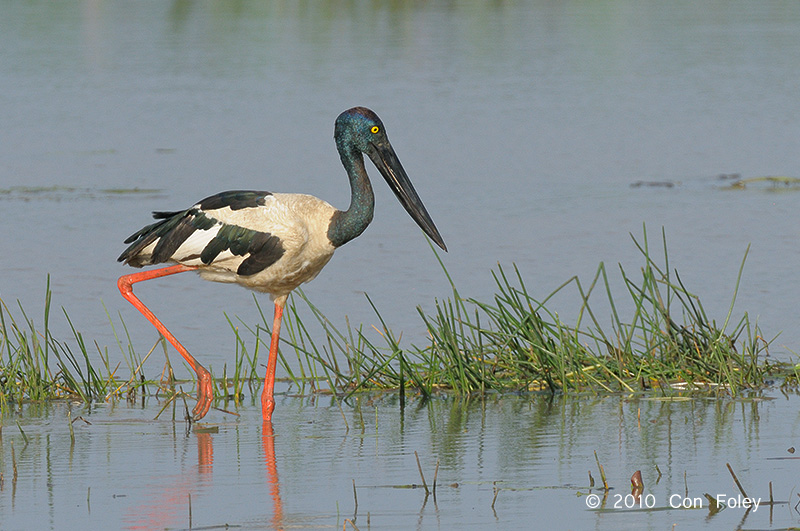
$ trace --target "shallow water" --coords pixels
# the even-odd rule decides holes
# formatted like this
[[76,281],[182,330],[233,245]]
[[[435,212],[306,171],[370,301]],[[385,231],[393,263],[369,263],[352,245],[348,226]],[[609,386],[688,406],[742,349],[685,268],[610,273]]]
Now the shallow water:
[[[258,407],[242,407],[239,418],[212,410],[209,421],[189,429],[180,421],[172,422],[169,409],[159,420],[152,420],[158,408],[152,397],[145,404],[25,406],[15,415],[28,441],[11,421],[4,425],[0,456],[3,478],[0,500],[4,529],[72,528],[170,529],[191,527],[202,528],[229,525],[247,529],[300,528],[340,528],[348,517],[361,529],[519,528],[535,518],[550,520],[549,529],[662,529],[675,523],[678,528],[779,528],[800,524],[800,513],[796,512],[797,459],[791,451],[800,436],[797,396],[770,399],[669,401],[624,397],[554,399],[543,396],[489,396],[485,402],[437,399],[424,403],[412,400],[402,412],[395,395],[360,397],[343,406],[344,415],[329,397],[279,397],[273,429],[262,427]],[[703,493],[735,499],[740,494],[726,466],[729,462],[749,497],[763,499],[755,511],[732,506],[712,515]],[[590,495],[604,492],[590,488],[588,472],[601,484],[595,453],[605,471],[611,490],[601,511],[586,508]],[[630,475],[640,469],[644,481],[643,510],[630,509]],[[436,477],[436,496],[426,497],[414,452],[430,489]],[[687,493],[690,500],[701,497],[703,507],[679,508]],[[74,445],[68,433],[67,409],[74,420]],[[771,481],[776,505],[766,506]],[[17,479],[13,479],[12,462],[16,461]]]
[[[717,174],[797,176],[798,113],[793,113],[800,76],[800,8],[795,2],[702,4],[617,1],[609,4],[529,2],[332,3],[265,5],[253,2],[61,2],[4,4],[0,90],[5,125],[0,150],[0,190],[4,230],[0,232],[0,295],[8,302],[19,298],[33,317],[42,304],[46,275],[51,273],[55,305],[64,305],[80,331],[104,344],[114,343],[101,300],[113,316],[120,312],[135,336],[151,344],[156,332],[119,297],[114,280],[127,270],[115,262],[125,237],[149,222],[150,210],[177,210],[219,190],[245,188],[313,193],[343,208],[350,196],[332,139],[333,120],[341,110],[361,103],[380,113],[399,155],[450,248],[444,262],[464,295],[487,299],[495,292],[489,271],[497,264],[518,264],[532,294],[543,298],[573,274],[588,279],[601,261],[635,270],[642,264],[628,234],[640,235],[645,222],[653,240],[664,226],[673,266],[720,323],[729,308],[739,264],[751,245],[736,311],[759,317],[767,338],[782,332],[773,352],[784,354],[800,343],[796,324],[797,194],[773,192],[769,187],[737,192],[719,190]],[[434,298],[449,296],[448,284],[422,235],[383,184],[376,182],[377,208],[374,224],[340,252],[306,291],[328,316],[371,325],[377,321],[362,293],[368,293],[390,325],[412,338],[424,332],[414,306],[432,307]],[[230,357],[232,336],[220,309],[254,323],[258,316],[246,290],[199,282],[192,276],[154,281],[137,289],[189,348],[217,367]],[[578,314],[578,296],[555,299],[552,306],[566,321]],[[629,186],[641,180],[679,183],[670,189]],[[60,187],[36,193],[19,187]],[[139,188],[155,192],[114,193]]]
[[[180,209],[223,189],[247,188],[312,193],[344,208],[349,192],[332,140],[333,119],[352,105],[368,105],[381,115],[400,158],[447,243],[446,265],[462,294],[488,300],[494,292],[490,269],[516,262],[531,293],[542,299],[573,274],[589,279],[601,261],[635,271],[642,263],[628,233],[640,236],[645,223],[655,249],[662,226],[667,235],[671,265],[719,324],[726,318],[743,253],[751,245],[734,314],[757,317],[768,339],[781,332],[770,353],[785,359],[798,348],[798,191],[759,187],[725,192],[718,174],[796,176],[800,117],[795,110],[800,76],[800,6],[795,2],[447,2],[135,2],[3,2],[0,38],[0,103],[3,119],[0,149],[0,297],[11,306],[17,298],[40,327],[47,274],[51,274],[54,308],[63,305],[77,328],[122,362],[105,309],[121,333],[120,316],[140,353],[156,340],[156,331],[117,294],[116,278],[128,270],[115,262],[125,237],[149,222],[149,211]],[[358,527],[518,526],[542,511],[564,518],[565,528],[663,528],[672,524],[738,526],[744,512],[727,510],[707,519],[706,511],[591,512],[583,498],[596,449],[618,493],[626,491],[631,473],[639,468],[661,507],[667,494],[684,492],[683,471],[692,492],[735,493],[725,462],[760,496],[774,480],[776,497],[792,497],[794,470],[785,450],[795,445],[795,399],[760,402],[582,399],[549,405],[542,399],[503,397],[461,407],[444,399],[400,412],[390,396],[369,404],[343,404],[350,431],[328,399],[285,399],[275,418],[275,472],[269,467],[258,411],[247,407],[238,420],[212,412],[219,433],[185,433],[182,422],[152,421],[160,405],[72,407],[93,424],[76,423],[76,444],[70,449],[63,404],[24,407],[18,421],[31,441],[25,446],[11,419],[3,419],[2,528],[42,527],[187,527],[190,491],[194,526],[233,523],[253,528],[339,526],[353,513],[352,480],[358,485]],[[335,323],[379,324],[363,292],[407,343],[425,341],[416,306],[432,309],[434,299],[450,296],[449,286],[421,233],[379,182],[374,225],[340,252],[305,292]],[[234,338],[222,312],[253,325],[261,320],[248,292],[181,275],[137,287],[137,292],[204,363],[216,369],[233,362]],[[417,489],[391,488],[419,481],[413,451],[418,451],[428,476],[441,460],[436,504]],[[797,513],[782,505],[771,520],[762,510],[747,515],[748,527],[797,525]],[[567,323],[580,307],[577,295],[563,295],[547,303]],[[68,340],[70,330],[56,308],[50,321],[57,339]],[[13,488],[9,471],[12,440],[21,472]],[[155,356],[144,366],[148,377],[160,372],[164,360]],[[670,181],[672,188],[630,187],[637,181]],[[665,475],[655,487],[652,467],[657,464]],[[492,512],[493,481],[502,489]]]

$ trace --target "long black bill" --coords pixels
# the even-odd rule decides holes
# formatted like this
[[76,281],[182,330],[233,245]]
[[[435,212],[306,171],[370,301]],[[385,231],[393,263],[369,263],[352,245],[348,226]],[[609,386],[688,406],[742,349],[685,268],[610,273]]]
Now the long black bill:
[[446,246],[439,232],[414,188],[391,145],[387,142],[379,144],[371,144],[367,154],[379,170],[402,205],[418,225],[439,247],[446,251]]

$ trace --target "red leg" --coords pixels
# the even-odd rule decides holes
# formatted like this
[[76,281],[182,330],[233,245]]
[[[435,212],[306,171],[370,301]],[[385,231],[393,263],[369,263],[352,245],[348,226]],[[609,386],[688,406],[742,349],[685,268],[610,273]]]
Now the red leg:
[[210,409],[213,398],[213,388],[210,374],[182,345],[174,336],[134,294],[132,288],[132,284],[139,282],[182,272],[195,270],[197,268],[180,264],[172,266],[130,274],[120,277],[118,281],[118,286],[122,295],[126,299],[140,311],[177,350],[196,373],[198,381],[198,401],[193,411],[193,419],[198,420],[204,417]]
[[270,350],[262,395],[262,415],[265,422],[270,421],[275,405],[273,394],[277,361],[278,347],[283,309],[286,302],[286,296],[276,299],[275,304],[274,319],[271,340]]

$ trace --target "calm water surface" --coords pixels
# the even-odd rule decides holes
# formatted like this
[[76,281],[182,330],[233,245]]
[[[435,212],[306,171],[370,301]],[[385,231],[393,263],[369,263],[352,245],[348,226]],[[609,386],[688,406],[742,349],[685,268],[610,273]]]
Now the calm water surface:
[[[445,263],[463,295],[487,299],[494,293],[490,269],[517,263],[533,295],[543,298],[573,274],[589,279],[601,261],[635,271],[642,263],[628,235],[667,233],[671,265],[719,323],[725,319],[745,248],[751,246],[734,314],[757,317],[776,357],[788,358],[800,345],[796,299],[800,294],[797,193],[763,187],[734,192],[721,190],[718,174],[799,176],[800,5],[795,2],[375,2],[1,2],[0,26],[0,220],[0,297],[12,307],[17,298],[39,326],[48,273],[56,307],[64,306],[78,330],[102,347],[115,344],[106,309],[118,328],[122,317],[138,350],[146,352],[157,333],[115,290],[123,239],[149,222],[150,210],[178,210],[220,190],[242,188],[312,193],[343,209],[350,196],[332,139],[333,119],[345,108],[366,104],[382,116],[400,158],[449,246]],[[185,433],[182,423],[152,421],[158,406],[72,408],[94,424],[76,424],[76,446],[70,450],[63,408],[23,409],[19,421],[31,441],[25,448],[11,419],[4,420],[2,528],[20,528],[33,514],[43,526],[187,527],[187,494],[192,491],[194,525],[340,525],[352,512],[352,479],[359,491],[358,526],[397,527],[505,526],[529,521],[533,508],[554,509],[577,520],[568,527],[664,527],[677,521],[706,522],[704,513],[665,511],[631,517],[617,512],[589,512],[576,493],[585,491],[596,448],[620,492],[638,467],[650,488],[655,463],[666,476],[652,489],[661,505],[667,492],[684,492],[684,470],[691,490],[736,494],[724,464],[730,464],[761,494],[772,479],[779,497],[790,497],[795,469],[785,458],[798,421],[790,402],[631,403],[614,398],[543,405],[536,400],[506,398],[460,409],[445,400],[400,415],[388,399],[361,406],[366,434],[352,404],[343,405],[351,430],[346,431],[337,407],[298,400],[280,404],[274,437],[276,467],[271,468],[257,412],[247,410],[237,422],[213,412],[219,434]],[[344,248],[305,292],[334,322],[377,324],[364,291],[407,342],[425,341],[416,306],[428,309],[451,292],[424,237],[382,184],[376,181],[376,219],[367,232]],[[232,360],[234,339],[223,312],[252,324],[261,320],[247,291],[182,275],[142,285],[137,291],[192,352],[215,369]],[[428,474],[441,461],[437,504],[416,490],[390,488],[418,481],[413,451],[418,450]],[[565,293],[548,306],[567,322],[579,312],[578,295]],[[736,527],[744,513],[725,510],[709,521]],[[10,439],[21,465],[16,488],[10,486]],[[68,327],[57,310],[51,321],[57,338],[68,338]],[[768,527],[771,523],[761,511],[748,515],[747,526]],[[673,188],[630,187],[636,181],[671,181]],[[797,525],[796,512],[779,508],[781,525]],[[149,377],[160,372],[164,360],[153,358],[144,368]],[[492,481],[503,488],[491,513]],[[641,406],[643,428],[634,421]]]
[[[427,529],[482,528],[503,529],[528,527],[533,517],[548,519],[558,529],[663,529],[676,524],[678,528],[782,528],[800,524],[800,513],[796,512],[797,458],[788,451],[800,441],[798,398],[666,401],[616,397],[559,399],[510,396],[466,403],[451,399],[411,402],[401,414],[396,396],[361,398],[344,405],[344,417],[330,398],[283,398],[278,401],[273,432],[261,425],[259,407],[242,407],[238,418],[211,410],[216,421],[187,430],[185,423],[153,418],[158,405],[70,405],[25,406],[15,415],[28,441],[11,421],[4,426],[0,459],[3,475],[0,503],[3,529],[67,528],[174,529],[189,527],[190,497],[192,525],[197,528],[231,525],[246,529],[299,528],[340,528],[348,517],[361,529]],[[775,500],[783,503],[748,511],[732,507],[711,515],[704,494],[734,498],[740,494],[726,466],[729,462],[749,496],[767,501],[771,481]],[[658,511],[626,510],[623,497],[630,493],[630,475],[641,469],[647,502]],[[590,488],[588,472],[600,483],[595,451],[612,489],[602,510],[587,509],[587,496],[603,492]],[[436,495],[426,499],[416,462],[415,451],[429,487],[436,473]],[[704,500],[696,509],[672,508],[687,496]],[[68,432],[67,409],[74,419],[74,446]]]

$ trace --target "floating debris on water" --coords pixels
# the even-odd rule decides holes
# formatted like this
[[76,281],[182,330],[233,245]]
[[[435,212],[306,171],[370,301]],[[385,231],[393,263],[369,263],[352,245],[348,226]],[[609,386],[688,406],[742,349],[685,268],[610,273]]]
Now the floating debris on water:
[[800,178],[785,176],[762,176],[758,177],[748,178],[744,179],[740,178],[732,182],[727,186],[722,189],[737,190],[745,189],[750,185],[766,184],[771,185],[765,189],[772,191],[777,191],[800,190]]
[[713,189],[732,190],[753,189],[774,192],[793,191],[800,190],[800,177],[780,176],[760,176],[745,178],[739,173],[721,173],[712,178],[708,177],[691,178],[686,182],[679,180],[638,180],[631,183],[630,188],[656,188],[671,189],[685,185],[692,187],[703,184]]
[[676,183],[672,181],[645,181],[642,180],[631,183],[630,187],[633,188],[643,187],[666,188],[672,188],[676,186]]
[[94,188],[54,185],[52,186],[16,186],[8,188],[0,188],[0,200],[8,200],[31,201],[37,200],[56,201],[91,200],[102,200],[130,196],[134,196],[138,198],[143,196],[154,197],[162,196],[165,192],[161,189],[139,188],[104,188],[98,189]]

